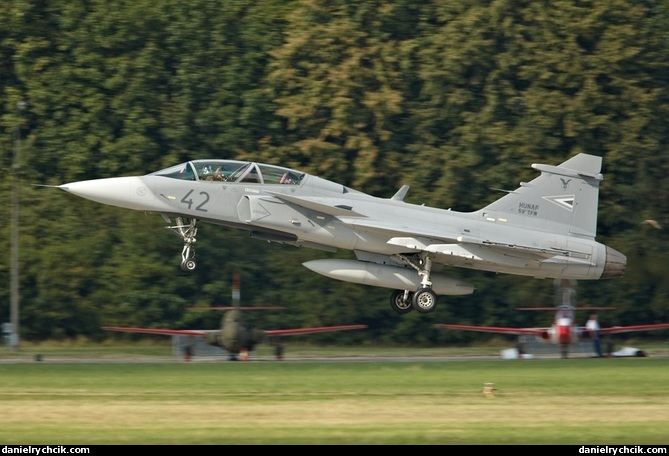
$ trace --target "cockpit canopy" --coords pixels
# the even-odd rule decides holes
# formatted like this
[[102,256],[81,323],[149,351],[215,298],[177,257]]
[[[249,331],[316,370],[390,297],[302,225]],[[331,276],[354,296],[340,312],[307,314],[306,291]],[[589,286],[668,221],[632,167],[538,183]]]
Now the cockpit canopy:
[[574,307],[561,305],[557,307],[556,315],[555,319],[557,320],[562,319],[567,319],[573,321],[574,319],[574,312],[573,308]]
[[291,169],[277,166],[244,161],[216,159],[212,160],[196,160],[187,162],[157,171],[149,174],[183,180],[221,182],[240,182],[270,184],[299,185],[305,174]]

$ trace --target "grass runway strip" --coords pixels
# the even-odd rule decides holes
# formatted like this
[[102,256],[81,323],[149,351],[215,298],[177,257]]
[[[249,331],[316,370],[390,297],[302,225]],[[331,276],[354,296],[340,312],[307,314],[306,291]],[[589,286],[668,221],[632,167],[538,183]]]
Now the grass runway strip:
[[[0,398],[3,407],[0,440],[3,444],[459,444],[628,444],[667,445],[669,441],[669,358],[614,358],[604,359],[393,362],[346,362],[94,363],[21,363],[0,365]],[[484,383],[494,383],[494,396],[483,395]]]

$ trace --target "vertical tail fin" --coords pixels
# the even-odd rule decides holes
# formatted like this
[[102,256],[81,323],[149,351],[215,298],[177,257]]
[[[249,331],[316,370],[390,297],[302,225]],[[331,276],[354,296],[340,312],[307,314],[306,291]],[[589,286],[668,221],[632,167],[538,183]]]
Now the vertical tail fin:
[[482,209],[481,212],[490,217],[506,218],[511,223],[559,234],[594,238],[596,234],[599,190],[599,184],[603,179],[601,172],[602,157],[581,153],[557,166],[534,163],[531,167],[541,172],[540,176],[527,183],[521,182],[520,187]]
[[240,275],[235,273],[233,276],[232,285],[232,306],[235,307],[240,307]]

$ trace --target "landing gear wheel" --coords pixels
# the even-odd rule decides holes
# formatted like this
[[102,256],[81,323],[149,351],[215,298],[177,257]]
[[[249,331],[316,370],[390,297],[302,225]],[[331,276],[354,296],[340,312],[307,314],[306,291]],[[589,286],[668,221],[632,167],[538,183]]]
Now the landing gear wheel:
[[391,307],[396,313],[401,314],[405,314],[413,310],[412,303],[412,293],[408,293],[408,296],[405,297],[405,290],[394,290],[391,295],[390,302]]
[[197,226],[197,219],[187,219],[183,217],[177,217],[177,225],[166,227],[179,236],[183,241],[181,269],[184,271],[192,271],[196,268],[194,244],[196,243]]
[[435,293],[429,288],[421,288],[414,293],[412,300],[412,304],[414,309],[421,313],[427,313],[432,312],[435,308],[437,304],[437,297]]
[[190,260],[183,261],[181,264],[181,268],[183,271],[187,271],[189,272],[195,270],[196,266],[196,262],[192,259],[188,259]]

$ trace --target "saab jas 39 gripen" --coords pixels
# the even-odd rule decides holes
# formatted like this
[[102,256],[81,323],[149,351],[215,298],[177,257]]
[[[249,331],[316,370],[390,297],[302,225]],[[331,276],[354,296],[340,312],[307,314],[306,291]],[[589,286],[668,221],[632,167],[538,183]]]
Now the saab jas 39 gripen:
[[104,204],[161,215],[170,229],[183,239],[181,268],[186,271],[194,270],[197,223],[201,222],[248,230],[252,238],[333,252],[342,249],[353,250],[357,259],[320,259],[302,263],[311,270],[334,279],[392,289],[391,306],[398,314],[415,310],[425,313],[435,310],[438,295],[469,295],[475,290],[471,284],[444,274],[440,269],[449,266],[539,278],[590,280],[610,279],[623,276],[627,261],[625,255],[595,240],[602,158],[581,153],[558,165],[537,164],[531,165],[540,175],[481,209],[471,212],[460,212],[404,202],[409,186],[402,186],[392,198],[376,197],[298,170],[254,162],[219,159],[189,161],[142,176],[105,178],[64,184],[58,187],[75,195]]

